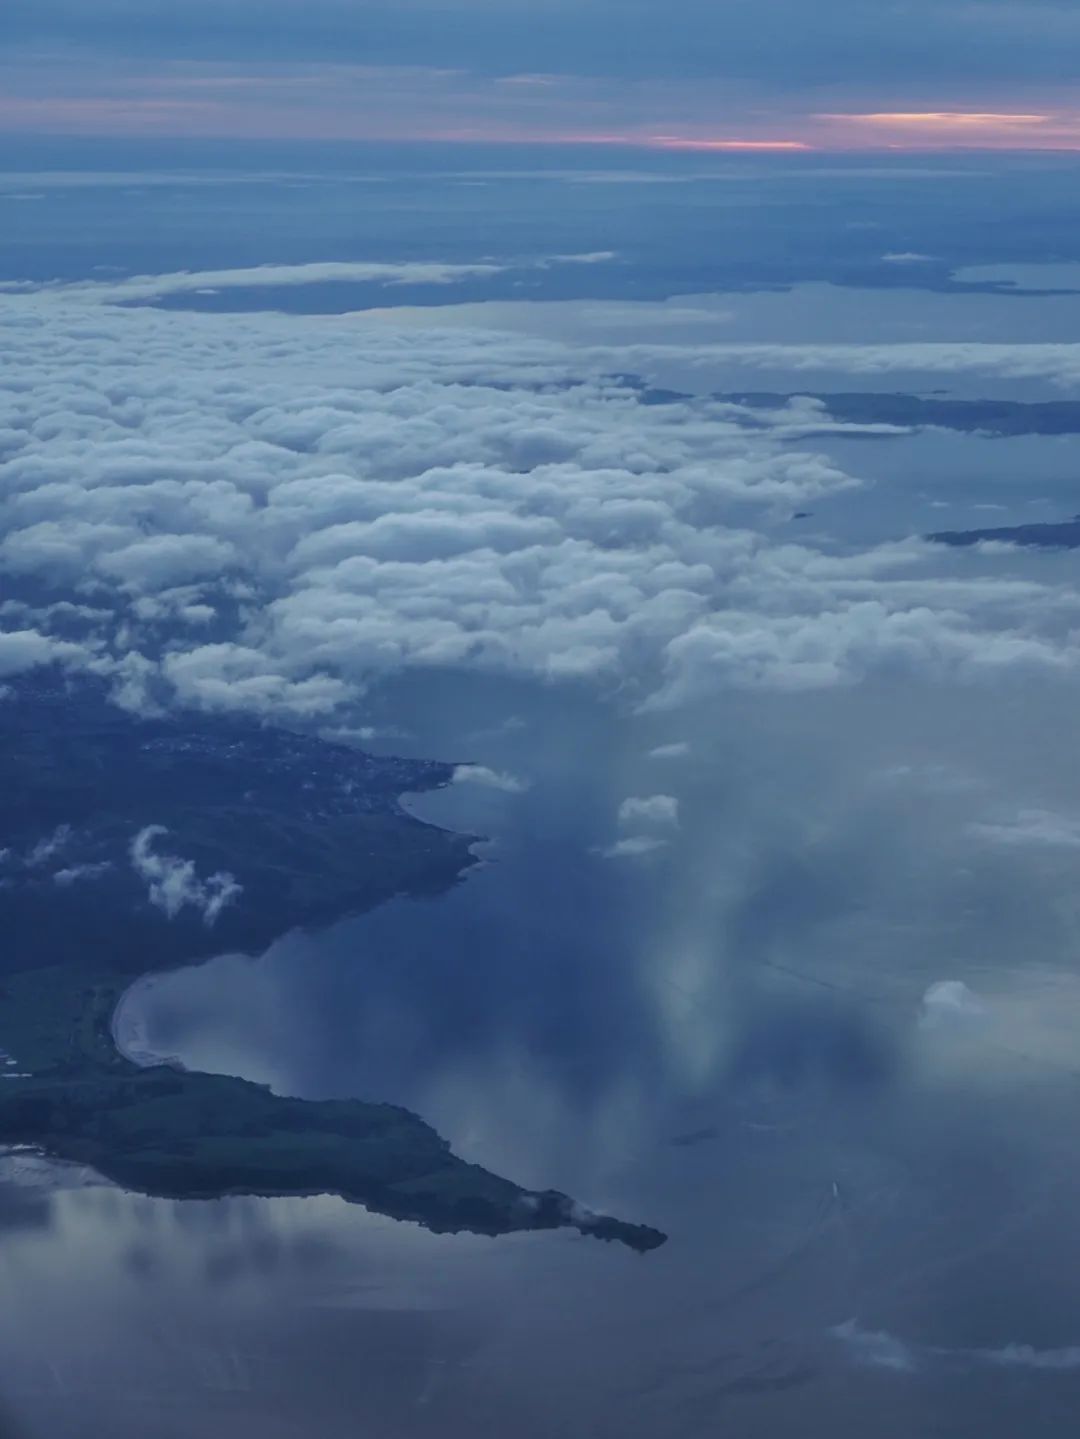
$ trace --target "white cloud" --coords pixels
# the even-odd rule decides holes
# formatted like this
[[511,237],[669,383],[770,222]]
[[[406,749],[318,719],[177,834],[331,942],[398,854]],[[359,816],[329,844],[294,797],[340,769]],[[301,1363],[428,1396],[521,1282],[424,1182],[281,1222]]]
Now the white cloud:
[[598,848],[595,852],[605,859],[642,858],[668,847],[668,841],[654,836],[632,836],[620,840],[609,846]]
[[874,344],[842,343],[797,344],[740,342],[660,345],[655,343],[627,347],[625,358],[628,365],[677,360],[693,367],[713,367],[718,360],[751,368],[803,372],[827,370],[855,374],[881,375],[930,373],[941,374],[961,373],[1021,379],[1047,380],[1068,389],[1080,382],[1080,343],[929,342]]
[[0,281],[0,292],[15,293],[36,292],[103,304],[144,303],[178,294],[214,294],[224,289],[290,287],[332,283],[375,283],[385,285],[448,285],[472,279],[487,278],[517,270],[548,269],[561,264],[603,264],[616,258],[612,251],[550,256],[509,262],[452,263],[444,262],[322,262],[133,276],[115,280],[55,282],[43,286],[34,282]]
[[38,666],[54,663],[67,663],[85,667],[92,663],[92,652],[85,646],[58,640],[36,630],[25,629],[14,631],[0,630],[0,676],[10,676]]
[[292,679],[279,671],[273,660],[256,648],[229,643],[216,643],[168,653],[160,668],[181,702],[209,709],[228,711],[280,711],[299,716],[313,717],[331,711],[350,694],[347,683],[328,674],[318,674]]
[[53,882],[62,887],[68,887],[78,882],[98,878],[110,870],[113,866],[107,861],[88,863],[74,866],[56,871],[52,876]]
[[1051,1350],[1040,1350],[1026,1344],[1010,1344],[1000,1349],[992,1350],[971,1351],[971,1356],[997,1366],[1048,1371],[1068,1371],[1080,1369],[1080,1345]]
[[1074,1346],[1052,1349],[1038,1349],[1028,1344],[1014,1343],[998,1348],[967,1348],[910,1344],[886,1331],[869,1331],[853,1319],[829,1331],[832,1338],[842,1343],[849,1351],[855,1362],[866,1367],[910,1371],[940,1364],[955,1365],[956,1361],[998,1367],[1047,1371],[1069,1371],[1080,1369],[1080,1347]]
[[687,757],[691,752],[691,747],[688,742],[674,742],[658,746],[649,751],[649,757],[656,759],[675,759]]
[[[1013,580],[978,555],[953,556],[915,540],[860,550],[791,542],[779,519],[856,483],[830,460],[780,431],[746,429],[728,407],[701,400],[656,407],[612,372],[633,367],[635,347],[594,352],[512,335],[360,324],[344,316],[245,315],[240,346],[234,317],[113,306],[99,287],[93,308],[64,289],[0,296],[6,343],[0,358],[0,581],[35,592],[33,613],[4,613],[0,676],[55,662],[112,676],[125,702],[138,707],[156,692],[209,708],[314,717],[342,710],[386,671],[439,666],[607,686],[627,705],[672,706],[730,687],[793,690],[849,684],[882,672],[974,681],[1007,669],[1067,673],[1077,668],[1077,597],[1062,586]],[[1080,347],[939,347],[941,364],[1011,365],[1080,361]],[[931,346],[858,349],[866,365],[924,361]],[[787,347],[737,348],[749,363],[793,359]],[[86,618],[78,643],[54,601],[73,601]],[[806,363],[829,360],[819,347]]]
[[968,827],[971,834],[995,844],[1009,846],[1039,846],[1073,848],[1080,847],[1080,819],[1039,809],[1023,809],[1012,820],[996,823],[974,823]]
[[965,983],[958,981],[939,981],[930,986],[923,997],[920,1014],[920,1026],[925,1029],[938,1029],[970,1024],[984,1019],[986,1015],[985,1007]]
[[606,859],[643,858],[668,847],[671,840],[661,832],[677,830],[679,823],[679,803],[675,797],[663,794],[649,796],[629,797],[620,804],[616,819],[619,830],[631,831],[610,845],[596,848],[594,852]]
[[617,818],[621,828],[677,828],[679,821],[679,803],[675,797],[663,793],[651,796],[627,798],[619,807]]
[[934,676],[970,679],[1007,668],[1048,671],[1072,669],[1077,659],[1073,646],[1017,628],[997,633],[980,632],[958,611],[921,605],[900,608],[882,598],[864,598],[817,613],[781,616],[740,612],[709,615],[669,642],[667,684],[650,701],[651,707],[673,706],[725,688],[814,689],[849,683],[871,673],[902,674],[922,671]]
[[71,842],[73,832],[70,825],[62,824],[53,832],[36,843],[28,853],[25,861],[28,867],[37,868],[45,865],[65,850]]
[[453,784],[469,784],[513,794],[523,793],[529,787],[526,782],[509,773],[496,771],[488,767],[479,765],[458,765],[454,771]]
[[157,535],[133,542],[102,556],[98,563],[102,574],[136,590],[154,589],[217,576],[230,567],[237,557],[233,545],[211,536],[193,535]]
[[901,1371],[911,1371],[918,1367],[919,1355],[915,1349],[887,1332],[866,1330],[854,1319],[830,1330],[831,1335],[849,1348],[856,1362],[867,1367]]
[[148,896],[151,903],[162,910],[170,920],[188,906],[200,911],[204,922],[208,927],[214,924],[225,906],[235,901],[242,892],[242,887],[230,873],[220,871],[201,881],[192,861],[154,851],[155,842],[169,832],[164,826],[152,825],[146,827],[135,836],[130,847],[130,858],[136,873],[149,885]]

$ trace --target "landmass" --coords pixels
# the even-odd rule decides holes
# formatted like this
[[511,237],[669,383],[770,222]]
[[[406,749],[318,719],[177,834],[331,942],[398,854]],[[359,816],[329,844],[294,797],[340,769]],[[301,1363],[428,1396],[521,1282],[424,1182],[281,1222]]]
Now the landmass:
[[[996,437],[1080,435],[1080,402],[1070,400],[1024,401],[1001,399],[956,399],[943,392],[926,394],[870,391],[836,392],[799,390],[795,391],[727,391],[710,393],[709,400],[741,407],[748,412],[739,421],[751,428],[763,427],[767,422],[752,413],[772,414],[790,407],[794,401],[812,401],[819,409],[824,434],[831,434],[833,424],[894,426],[896,431],[935,428]],[[656,386],[631,373],[616,372],[612,377],[635,391],[642,402],[651,405],[681,404],[696,399],[690,392]],[[897,437],[896,433],[852,432],[847,438],[890,440]],[[803,408],[799,415],[802,429],[813,419],[813,412]]]
[[937,532],[927,536],[931,541],[955,547],[969,547],[982,542],[996,542],[1028,547],[1055,549],[1080,549],[1080,515],[1069,521],[1024,524],[1013,526]]
[[329,1193],[437,1231],[506,1232],[569,1227],[646,1252],[666,1239],[650,1227],[591,1213],[558,1191],[531,1191],[461,1159],[423,1119],[401,1107],[358,1100],[310,1101],[283,1097],[244,1079],[131,1063],[112,1042],[112,1017],[122,994],[138,976],[232,951],[257,954],[292,928],[318,928],[398,895],[438,894],[459,881],[472,862],[471,839],[421,822],[403,811],[400,796],[448,784],[452,765],[378,757],[304,733],[216,716],[144,718],[118,709],[98,688],[51,675],[12,683],[0,700],[0,788],[4,795],[0,855],[0,1089],[0,1144],[28,1144],[55,1158],[78,1161],[132,1190],[172,1198]]
[[772,412],[787,407],[795,397],[821,402],[824,417],[846,424],[882,424],[916,429],[934,427],[966,433],[981,433],[998,438],[1027,435],[1063,435],[1080,433],[1080,403],[1068,400],[1031,402],[996,399],[963,400],[935,395],[922,395],[899,392],[762,392],[714,393],[715,400]]

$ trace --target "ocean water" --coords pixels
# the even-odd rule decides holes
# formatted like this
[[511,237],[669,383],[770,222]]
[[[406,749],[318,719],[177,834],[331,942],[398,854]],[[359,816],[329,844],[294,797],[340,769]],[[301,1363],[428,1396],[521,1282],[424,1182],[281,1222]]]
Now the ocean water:
[[[971,782],[1022,763],[1051,782],[1046,750],[1032,754],[1020,714],[986,723],[975,698],[865,690],[844,700],[845,742],[836,743],[837,698],[746,699],[671,719],[626,715],[524,686],[463,686],[450,679],[400,685],[383,703],[411,732],[395,742],[484,763],[504,787],[467,782],[409,803],[426,819],[487,835],[479,867],[442,899],[399,900],[319,934],[286,936],[261,958],[228,956],[136,987],[119,1016],[125,1043],[309,1097],[354,1094],[407,1104],[425,1115],[465,1155],[527,1184],[560,1186],[588,1206],[663,1227],[669,1243],[645,1257],[577,1235],[435,1236],[327,1198],[176,1203],[133,1197],[19,1155],[4,1167],[3,1307],[4,1397],[27,1435],[110,1434],[351,1434],[704,1435],[726,1425],[743,1434],[911,1432],[1061,1433],[1080,1386],[1073,1276],[1080,1175],[1072,1143],[1080,985],[1068,965],[1069,921],[1047,901],[1059,878],[1036,864],[980,857],[966,830],[980,803]],[[679,801],[678,818],[646,856],[609,858],[621,801],[662,793]]]

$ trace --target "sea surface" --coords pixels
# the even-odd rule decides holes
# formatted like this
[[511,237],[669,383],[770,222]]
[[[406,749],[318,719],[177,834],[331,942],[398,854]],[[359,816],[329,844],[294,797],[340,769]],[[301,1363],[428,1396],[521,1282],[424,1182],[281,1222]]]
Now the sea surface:
[[[880,1433],[1063,1434],[1080,1395],[1080,1321],[1074,1301],[1080,1173],[1073,1138],[1080,1056],[1080,985],[1063,959],[1063,916],[1046,913],[1053,876],[976,861],[962,828],[972,797],[956,775],[989,772],[1016,743],[1021,715],[981,722],[978,703],[940,694],[954,722],[947,742],[933,695],[864,690],[845,699],[846,744],[829,745],[836,698],[748,699],[671,719],[627,715],[526,685],[462,686],[451,680],[402,683],[384,703],[410,730],[382,740],[480,763],[492,774],[408,803],[424,819],[488,836],[467,879],[441,899],[399,900],[318,934],[286,936],[261,958],[228,956],[136,986],[117,1017],[120,1040],[143,1053],[249,1077],[302,1097],[355,1094],[416,1108],[466,1156],[530,1186],[559,1186],[584,1205],[662,1227],[669,1242],[645,1257],[579,1235],[437,1236],[326,1198],[175,1203],[135,1197],[21,1153],[4,1161],[0,1191],[2,1306],[3,1394],[18,1436],[276,1435],[646,1435]],[[617,801],[663,793],[679,802],[679,827],[658,828],[652,853],[615,857]],[[938,756],[914,800],[902,767],[924,765],[931,740]]]

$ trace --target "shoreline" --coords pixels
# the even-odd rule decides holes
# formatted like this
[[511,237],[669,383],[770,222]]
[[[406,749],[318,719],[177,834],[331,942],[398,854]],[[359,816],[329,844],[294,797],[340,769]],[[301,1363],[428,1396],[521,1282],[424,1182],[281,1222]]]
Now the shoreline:
[[[241,951],[224,949],[214,954],[196,957],[165,969],[151,968],[138,975],[120,993],[113,1007],[108,1026],[109,1035],[116,1053],[124,1060],[140,1069],[167,1067],[187,1073],[187,1067],[178,1056],[161,1054],[147,1046],[144,1032],[130,1012],[133,1002],[155,990],[167,977],[209,964],[220,958],[239,956],[254,964],[267,953],[246,954]],[[465,842],[467,859],[461,866],[453,884],[461,883],[493,862],[490,857],[477,853],[477,847],[494,844],[487,836],[454,829],[413,811],[410,801],[421,801],[429,795],[442,793],[451,787],[451,780],[442,779],[415,789],[402,791],[398,798],[398,805],[404,815],[418,823]],[[394,899],[420,898],[405,890],[378,900],[376,908]],[[333,924],[354,916],[346,914],[322,928],[332,928]],[[271,940],[271,945],[277,943],[284,935]],[[243,1075],[229,1076],[244,1079]]]
[[[420,1115],[399,1105],[356,1099],[298,1099],[236,1075],[201,1072],[155,1050],[140,1012],[167,975],[231,954],[255,960],[292,930],[316,931],[400,897],[431,898],[456,886],[480,861],[473,849],[483,838],[426,821],[409,811],[427,791],[445,789],[455,770],[446,764],[369,756],[295,732],[206,717],[134,719],[93,689],[76,706],[67,690],[26,683],[4,707],[4,772],[16,814],[30,814],[72,776],[63,817],[88,853],[114,861],[100,884],[59,890],[40,881],[0,891],[4,921],[36,939],[38,951],[4,976],[3,1049],[17,1058],[20,1076],[0,1086],[0,1141],[36,1146],[51,1159],[75,1161],[129,1191],[180,1199],[332,1193],[391,1218],[419,1222],[430,1230],[502,1234],[527,1229],[580,1228],[573,1201],[551,1189],[538,1194],[463,1159]],[[127,861],[131,841],[151,820],[175,833],[178,854],[198,856],[199,872],[238,874],[245,903],[200,916],[165,906]],[[665,1242],[651,1227],[604,1218],[587,1231],[643,1251]]]
[[149,971],[133,980],[120,994],[113,1008],[109,1023],[109,1034],[117,1054],[124,1060],[140,1069],[166,1067],[186,1071],[186,1067],[177,1056],[162,1055],[147,1047],[144,1031],[129,1011],[134,1000],[159,986],[164,977],[198,965],[182,965],[173,970]]

